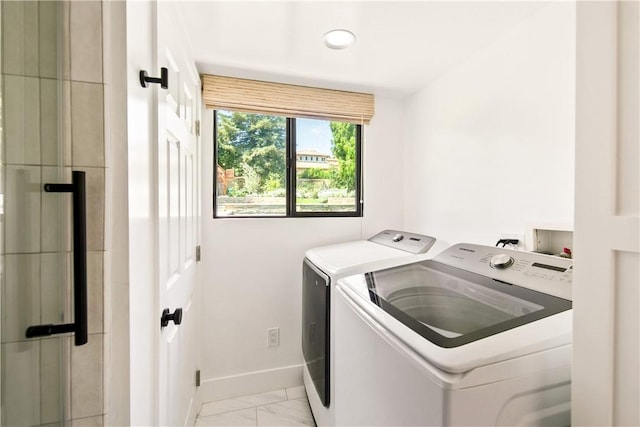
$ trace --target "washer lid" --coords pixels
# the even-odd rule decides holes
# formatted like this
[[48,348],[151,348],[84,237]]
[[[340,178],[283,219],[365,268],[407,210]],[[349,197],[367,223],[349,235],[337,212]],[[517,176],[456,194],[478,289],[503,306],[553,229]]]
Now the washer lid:
[[415,332],[440,347],[449,348],[461,346],[544,318],[571,309],[571,301],[493,279],[433,261],[416,263],[365,274],[370,298],[373,303]]
[[[330,245],[307,250],[305,256],[316,266],[334,278],[381,269],[387,268],[411,262],[416,262],[427,258],[426,252],[432,247],[436,240],[432,237],[394,230],[386,230],[374,236],[370,239]],[[398,242],[393,240],[397,236],[403,236]]]

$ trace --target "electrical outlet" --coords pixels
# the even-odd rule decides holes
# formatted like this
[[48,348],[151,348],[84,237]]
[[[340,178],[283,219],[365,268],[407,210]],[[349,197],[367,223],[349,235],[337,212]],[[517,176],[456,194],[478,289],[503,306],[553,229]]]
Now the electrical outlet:
[[[514,233],[500,233],[498,239],[499,240],[519,240],[517,245],[507,244],[503,247],[510,249],[520,250],[524,250],[525,246],[524,238],[524,234]],[[502,248],[502,245],[498,246]]]
[[279,346],[279,328],[269,328],[268,330],[267,328],[268,340],[268,347],[274,347]]

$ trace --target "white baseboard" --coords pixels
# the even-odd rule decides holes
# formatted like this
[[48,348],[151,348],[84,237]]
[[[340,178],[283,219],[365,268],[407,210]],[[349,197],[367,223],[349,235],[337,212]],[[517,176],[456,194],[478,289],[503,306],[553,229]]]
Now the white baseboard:
[[273,369],[246,373],[230,376],[203,380],[199,390],[199,401],[206,402],[220,400],[255,394],[292,387],[303,385],[302,371],[303,364],[296,365]]

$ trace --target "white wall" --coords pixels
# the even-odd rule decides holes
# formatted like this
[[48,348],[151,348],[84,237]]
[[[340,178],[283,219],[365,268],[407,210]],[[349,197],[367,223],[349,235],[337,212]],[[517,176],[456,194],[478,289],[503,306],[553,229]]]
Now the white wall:
[[[402,228],[402,178],[401,174],[402,154],[400,147],[399,128],[402,121],[402,103],[378,97],[376,101],[376,115],[365,131],[363,145],[365,218],[322,218],[212,219],[213,176],[212,129],[212,112],[208,110],[203,113],[203,220],[202,261],[203,265],[201,374],[203,382],[201,390],[205,400],[259,392],[277,388],[301,384],[301,264],[307,248],[368,237],[384,228]],[[280,346],[268,349],[266,329],[280,327]]]
[[384,229],[404,229],[402,206],[405,193],[403,183],[404,178],[402,173],[404,159],[402,147],[403,143],[404,102],[388,99],[377,96],[375,106],[376,110],[374,118],[369,126],[365,127],[365,141],[363,145],[363,185],[364,203],[363,237],[367,238]]
[[463,241],[494,245],[500,232],[525,233],[528,223],[543,220],[571,222],[573,217],[574,183],[575,9],[573,4],[563,2],[542,8],[499,40],[477,53],[409,99],[405,110],[405,199],[404,203],[405,227],[413,231],[434,235],[443,243],[452,244]]

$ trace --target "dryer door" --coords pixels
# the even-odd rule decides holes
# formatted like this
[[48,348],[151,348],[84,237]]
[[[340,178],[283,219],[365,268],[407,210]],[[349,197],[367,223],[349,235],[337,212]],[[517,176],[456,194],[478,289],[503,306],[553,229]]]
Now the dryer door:
[[330,302],[330,278],[307,259],[303,261],[302,318],[302,348],[306,365],[320,399],[325,407],[329,407],[329,342]]

